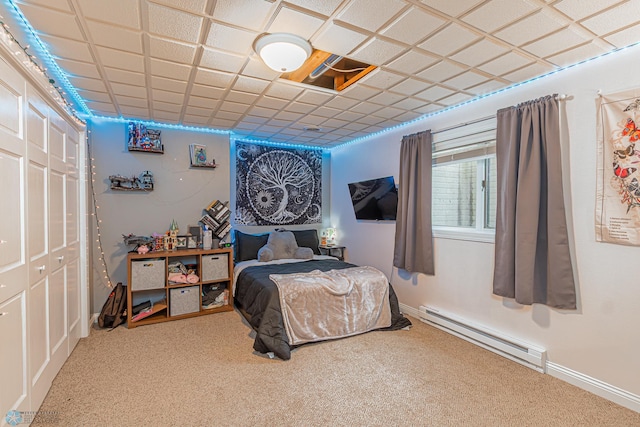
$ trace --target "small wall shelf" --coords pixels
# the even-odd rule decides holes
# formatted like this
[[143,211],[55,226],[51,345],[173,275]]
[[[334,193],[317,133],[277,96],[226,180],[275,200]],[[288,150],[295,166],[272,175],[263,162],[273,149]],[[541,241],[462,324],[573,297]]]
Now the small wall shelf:
[[217,167],[217,165],[216,164],[206,165],[191,164],[190,167],[193,168],[206,168],[213,169]]
[[164,154],[164,149],[162,148],[145,148],[130,146],[128,146],[128,151],[145,152],[147,153]]

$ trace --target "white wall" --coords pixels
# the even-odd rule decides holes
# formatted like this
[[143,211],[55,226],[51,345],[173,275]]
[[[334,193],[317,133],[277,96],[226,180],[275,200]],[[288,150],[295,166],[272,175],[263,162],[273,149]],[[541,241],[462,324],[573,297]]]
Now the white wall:
[[[109,274],[113,283],[127,282],[126,255],[133,247],[124,244],[122,235],[131,233],[144,236],[167,231],[173,218],[177,221],[182,234],[186,234],[188,225],[197,225],[204,208],[214,199],[225,201],[230,200],[230,151],[228,135],[179,130],[159,126],[153,127],[162,131],[161,138],[164,145],[164,154],[129,152],[126,147],[126,124],[94,119],[89,124],[91,147],[95,175],[94,176],[102,245]],[[130,192],[110,190],[109,175],[138,176],[144,169],[154,173],[154,190],[150,192]],[[102,264],[94,230],[92,247],[93,252],[92,275],[93,279],[92,298],[93,313],[99,312],[110,290],[102,272]],[[190,168],[189,147],[193,143],[207,146],[207,156],[215,159],[218,166],[214,169],[204,168]]]
[[[640,259],[640,247],[622,246],[595,242],[594,226],[596,175],[596,99],[598,90],[607,93],[640,87],[640,75],[632,64],[637,63],[640,47],[634,47],[561,72],[376,137],[332,150],[331,220],[339,227],[340,241],[348,247],[349,259],[354,263],[375,265],[389,275],[401,303],[416,309],[421,305],[433,306],[547,349],[550,364],[576,371],[583,378],[591,377],[601,384],[640,402],[640,341],[638,337],[640,290],[637,269]],[[553,309],[542,305],[525,306],[492,295],[493,244],[436,238],[434,242],[436,276],[410,275],[392,267],[395,224],[356,222],[348,193],[347,182],[392,175],[398,176],[399,149],[402,136],[428,129],[437,130],[495,113],[498,109],[553,93],[563,93],[573,97],[565,102],[570,138],[567,162],[571,203],[569,221],[575,232],[575,261],[577,268],[578,309],[574,311]]]

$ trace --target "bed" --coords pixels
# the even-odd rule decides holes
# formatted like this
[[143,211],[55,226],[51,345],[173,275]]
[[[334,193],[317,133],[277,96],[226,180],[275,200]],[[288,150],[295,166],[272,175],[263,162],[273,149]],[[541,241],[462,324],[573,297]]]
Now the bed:
[[[256,333],[253,347],[257,352],[274,355],[283,360],[290,360],[291,350],[307,342],[314,342],[345,337],[374,330],[392,331],[409,327],[412,323],[401,314],[394,290],[384,275],[372,267],[355,265],[319,253],[316,230],[291,231],[295,237],[295,243],[306,255],[302,257],[277,257],[273,259],[264,259],[264,247],[268,245],[270,236],[280,231],[259,235],[253,235],[235,231],[234,301],[237,307]],[[292,309],[286,298],[287,292],[282,283],[286,279],[292,281],[298,280],[321,287],[315,282],[334,277],[339,277],[337,288],[331,288],[331,293],[343,290],[346,282],[351,286],[358,286],[358,280],[351,280],[352,274],[362,276],[360,292],[356,292],[349,288],[349,297],[365,299],[354,303],[346,303],[344,325],[336,325],[337,332],[327,327],[322,303],[317,299],[300,305],[304,309],[296,308]],[[299,337],[295,328],[301,324],[291,319],[302,319],[305,332],[310,332],[314,338]],[[372,287],[371,276],[378,280],[377,288]],[[376,274],[382,275],[385,284],[380,284]],[[327,312],[336,314],[327,304]],[[342,298],[338,304],[345,304]],[[296,283],[290,283],[296,289]],[[362,328],[357,328],[359,321]],[[316,293],[310,298],[316,298]]]

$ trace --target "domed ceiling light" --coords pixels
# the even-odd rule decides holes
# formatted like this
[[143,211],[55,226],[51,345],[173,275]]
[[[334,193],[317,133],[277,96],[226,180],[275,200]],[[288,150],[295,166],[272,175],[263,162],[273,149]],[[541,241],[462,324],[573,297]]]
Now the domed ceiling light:
[[259,36],[254,43],[254,49],[268,67],[278,72],[286,73],[299,69],[312,53],[312,48],[308,41],[298,36],[287,33],[274,33]]

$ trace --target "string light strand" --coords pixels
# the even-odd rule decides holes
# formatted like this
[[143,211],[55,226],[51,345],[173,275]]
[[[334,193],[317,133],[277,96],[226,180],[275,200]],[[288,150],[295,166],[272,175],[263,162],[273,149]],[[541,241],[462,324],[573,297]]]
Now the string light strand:
[[91,140],[90,138],[91,130],[87,128],[87,138],[86,136],[87,150],[88,164],[91,174],[90,187],[92,200],[93,210],[92,214],[94,218],[96,226],[97,236],[96,240],[100,254],[100,260],[102,264],[104,277],[107,281],[108,288],[113,288],[114,286],[110,276],[105,258],[101,237],[101,230],[100,225],[101,221],[98,214],[99,208],[97,201],[95,187],[95,175],[96,175],[93,155],[91,149]]

